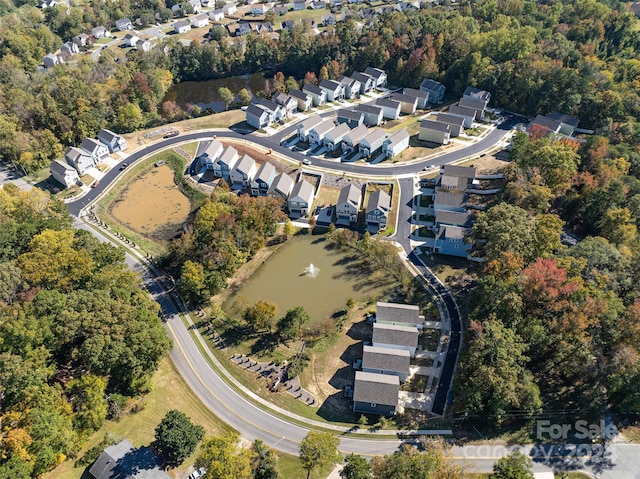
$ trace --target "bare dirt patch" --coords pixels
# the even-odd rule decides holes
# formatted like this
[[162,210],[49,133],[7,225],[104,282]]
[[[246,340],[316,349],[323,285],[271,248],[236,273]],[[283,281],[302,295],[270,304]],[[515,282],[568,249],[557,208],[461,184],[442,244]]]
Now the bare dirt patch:
[[492,155],[487,155],[481,158],[477,158],[460,164],[462,166],[475,166],[478,174],[489,174],[498,173],[502,171],[509,163],[508,161],[501,160]]
[[112,204],[110,208],[110,213],[116,220],[135,232],[144,236],[165,239],[172,237],[176,229],[182,225],[187,219],[191,210],[191,205],[189,200],[174,183],[174,172],[165,165],[160,167],[151,169],[133,181],[128,186]]

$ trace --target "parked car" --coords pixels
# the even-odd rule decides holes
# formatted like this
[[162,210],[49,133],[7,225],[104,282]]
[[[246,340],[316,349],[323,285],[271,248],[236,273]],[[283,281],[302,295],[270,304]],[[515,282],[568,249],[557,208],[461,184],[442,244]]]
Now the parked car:
[[302,162],[305,165],[311,165],[311,161],[308,159],[303,159]]
[[163,138],[171,138],[179,135],[179,131],[178,130],[174,130],[172,131],[171,131],[166,134],[165,134]]
[[120,168],[120,172],[121,171],[125,169],[129,166],[129,163],[123,163]]
[[189,479],[198,479],[204,475],[206,471],[205,468],[200,468],[195,471],[189,476]]
[[95,181],[91,186],[91,188],[97,188],[95,187],[99,186],[99,181]]

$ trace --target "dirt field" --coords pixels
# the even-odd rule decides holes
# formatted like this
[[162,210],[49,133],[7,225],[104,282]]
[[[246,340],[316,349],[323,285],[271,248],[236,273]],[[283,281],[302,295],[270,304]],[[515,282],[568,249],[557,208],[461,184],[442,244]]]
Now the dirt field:
[[166,239],[172,237],[176,229],[182,225],[190,213],[190,203],[187,197],[183,195],[174,182],[174,173],[167,165],[150,170],[133,181],[113,203],[110,211],[115,219],[137,233],[149,237],[154,237]]
[[460,166],[475,166],[477,169],[477,173],[482,174],[488,174],[497,173],[510,163],[508,161],[500,160],[491,155],[486,156],[481,158],[474,159],[464,163],[461,163]]

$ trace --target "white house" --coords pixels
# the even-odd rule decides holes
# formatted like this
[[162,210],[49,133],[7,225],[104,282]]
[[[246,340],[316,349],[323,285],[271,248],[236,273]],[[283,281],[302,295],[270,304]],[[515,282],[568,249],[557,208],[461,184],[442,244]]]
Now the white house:
[[408,88],[403,88],[403,95],[412,96],[417,99],[417,109],[424,109],[428,108],[429,98],[429,92],[416,89]]
[[259,4],[255,4],[251,6],[251,8],[250,13],[255,16],[262,16],[266,14],[272,7],[272,4],[268,3],[261,3]]
[[375,81],[375,87],[379,89],[385,87],[387,82],[387,75],[385,71],[380,69],[371,67],[367,67],[364,73],[372,77]]
[[373,90],[375,86],[375,79],[369,75],[362,73],[358,72],[354,72],[350,77],[356,80],[360,83],[360,93],[363,94],[367,93]]
[[265,162],[260,166],[251,183],[251,196],[266,196],[275,178],[276,174],[275,167],[271,163]]
[[191,30],[191,24],[189,20],[187,19],[183,19],[185,20],[181,20],[174,22],[173,26],[176,33],[179,34],[185,33]]
[[223,7],[222,11],[223,9],[225,16],[234,15],[237,13],[237,7],[235,3],[228,3]]
[[66,58],[70,57],[75,54],[79,53],[79,49],[78,45],[70,41],[65,43],[60,47],[60,51],[62,55]]
[[390,158],[397,155],[406,149],[409,145],[410,136],[407,130],[404,128],[397,131],[384,141],[382,148],[382,150],[386,157]]
[[95,163],[92,156],[85,151],[79,148],[73,147],[69,147],[65,154],[65,159],[69,165],[75,168],[80,176],[84,175],[88,169],[95,166]]
[[316,146],[321,144],[325,138],[328,132],[335,128],[335,125],[332,119],[328,119],[313,127],[309,132],[308,137],[308,141],[311,145]]
[[386,119],[394,120],[400,117],[401,106],[400,102],[392,100],[384,99],[379,99],[375,101],[375,106],[381,108],[383,113],[383,117]]
[[294,184],[293,180],[288,174],[282,173],[275,177],[267,193],[267,196],[286,200],[291,192]]
[[81,34],[74,36],[72,40],[74,44],[75,44],[80,48],[86,47],[88,43],[89,39],[89,36],[85,33],[81,33]]
[[227,181],[230,177],[231,173],[235,166],[238,160],[238,153],[236,149],[231,146],[227,146],[222,153],[217,159],[214,163],[214,176],[219,177],[226,179]]
[[125,35],[123,39],[124,39],[125,45],[128,47],[135,47],[137,42],[140,38],[136,35],[131,33]]
[[313,106],[318,106],[322,105],[326,103],[326,92],[319,87],[315,85],[311,84],[306,84],[303,88],[303,92],[308,94],[312,99]]
[[292,7],[294,11],[306,10],[307,6],[306,0],[293,0],[293,1]]
[[323,142],[328,151],[333,151],[338,150],[343,139],[351,130],[351,129],[347,123],[342,123],[337,126],[329,131],[325,134]]
[[121,31],[133,30],[133,25],[130,19],[129,18],[126,18],[122,19],[116,20],[115,25],[118,30]]
[[247,108],[246,112],[246,122],[250,125],[257,129],[262,129],[264,128],[274,121],[273,115],[269,111],[263,107],[255,103],[251,103]]
[[331,102],[345,99],[344,98],[344,84],[331,80],[325,79],[319,84],[319,88],[325,91],[326,95],[326,101]]
[[224,148],[222,144],[218,140],[214,139],[207,144],[205,148],[198,157],[200,164],[207,169],[214,171],[215,169],[215,163],[221,154]]
[[300,141],[309,142],[309,135],[312,129],[324,121],[319,115],[315,115],[308,118],[301,122],[297,126],[297,134]]
[[371,157],[378,150],[382,147],[384,142],[388,136],[386,132],[380,128],[372,128],[369,132],[365,137],[360,140],[358,147],[363,156],[367,157]]
[[242,187],[249,187],[256,173],[256,163],[253,158],[245,154],[235,165],[235,166],[231,171],[230,178],[232,185]]
[[344,85],[345,93],[345,98],[350,99],[356,98],[360,95],[361,85],[359,81],[350,77],[342,75],[336,80]]
[[223,20],[225,17],[224,10],[220,9],[218,10],[213,10],[208,12],[208,15],[211,21],[215,22]]
[[363,138],[368,134],[368,129],[363,123],[352,130],[343,137],[342,145],[342,149],[345,154],[349,154],[357,149],[360,141]]
[[363,120],[364,125],[371,126],[379,126],[382,122],[383,116],[383,112],[382,107],[363,104],[359,104],[353,108],[354,111],[363,113],[364,117]]
[[349,184],[341,189],[336,207],[336,223],[340,225],[347,225],[357,222],[357,216],[361,206],[362,198],[362,189],[353,184]]
[[139,39],[136,43],[136,49],[144,52],[148,52],[151,51],[152,47],[150,40],[146,39]]
[[312,107],[313,100],[310,96],[303,92],[299,90],[293,89],[289,91],[289,95],[297,101],[297,106],[298,110],[302,111],[306,111]]
[[206,14],[200,14],[195,16],[191,17],[191,21],[193,28],[200,28],[205,27],[209,25],[209,16]]
[[298,106],[298,101],[294,98],[284,93],[277,93],[273,98],[274,102],[279,105],[283,108],[285,112],[285,116],[289,116],[289,115],[297,110]]
[[108,30],[103,26],[98,26],[91,29],[91,33],[95,39],[105,38],[106,37],[110,36],[110,31]]
[[188,0],[188,2],[191,6],[193,10],[194,14],[200,14],[202,11],[202,5],[201,0]]
[[85,138],[81,145],[81,149],[85,151],[92,156],[93,160],[96,164],[109,157],[109,150],[107,146],[95,139]]
[[54,160],[50,166],[50,172],[54,179],[65,186],[67,188],[72,186],[79,182],[79,178],[78,173],[73,167],[59,160]]
[[99,141],[100,141],[107,146],[110,152],[117,152],[125,150],[127,148],[125,138],[107,129],[101,129],[98,133],[97,137]]

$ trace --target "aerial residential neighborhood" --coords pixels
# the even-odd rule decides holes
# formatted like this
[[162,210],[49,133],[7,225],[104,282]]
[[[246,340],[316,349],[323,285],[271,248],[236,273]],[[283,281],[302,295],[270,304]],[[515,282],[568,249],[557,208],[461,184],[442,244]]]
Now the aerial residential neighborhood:
[[320,479],[461,478],[634,479],[640,467],[639,299],[640,207],[639,11],[637,2],[562,1],[558,2],[295,0],[275,3],[198,0],[153,4],[7,0],[0,15],[0,478],[28,478]]

